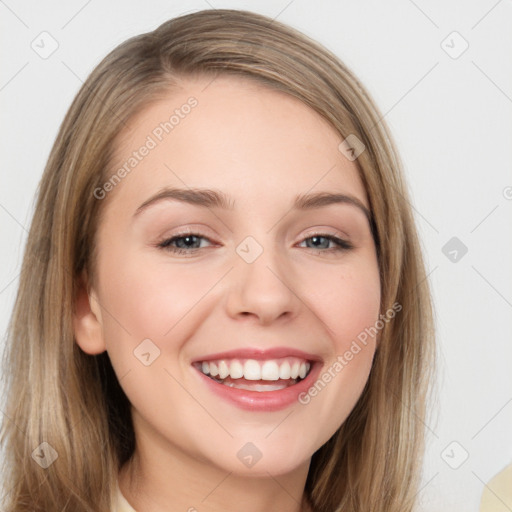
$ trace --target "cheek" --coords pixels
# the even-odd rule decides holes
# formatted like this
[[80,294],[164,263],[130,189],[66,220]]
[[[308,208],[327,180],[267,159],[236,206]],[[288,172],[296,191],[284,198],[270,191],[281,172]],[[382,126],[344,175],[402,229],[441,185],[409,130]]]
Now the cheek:
[[[359,399],[370,374],[376,345],[374,335],[370,330],[376,323],[379,317],[380,299],[380,283],[377,269],[369,265],[364,272],[348,272],[335,279],[331,278],[316,279],[317,284],[323,285],[316,297],[316,307],[315,312],[327,327],[331,342],[330,352],[324,359],[324,365],[317,379],[306,392],[299,396],[299,401],[305,412],[302,425],[304,430],[316,433],[311,439],[312,447],[319,446],[326,442],[347,418]],[[321,421],[321,429],[315,426]]]
[[381,298],[380,281],[377,263],[367,258],[366,264],[358,263],[340,267],[333,272],[332,268],[309,274],[308,281],[305,285],[305,289],[315,291],[307,294],[308,300],[317,317],[322,320],[337,354],[344,352],[354,339],[368,328],[374,325],[378,319]]
[[[180,351],[191,334],[187,314],[193,315],[194,308],[211,287],[208,277],[191,265],[187,268],[163,264],[159,266],[149,264],[141,257],[134,256],[122,260],[110,254],[108,260],[103,261],[103,282],[109,284],[102,289],[102,303],[104,307],[103,328],[108,353],[122,388],[140,415],[159,422],[159,429],[170,437],[186,437],[186,425],[200,424],[204,417],[204,410],[199,407],[179,383],[183,380],[183,374],[179,365]],[[177,408],[181,409],[181,422],[174,422],[172,412]],[[159,410],[157,421],[154,411]]]
[[[116,321],[112,328],[119,330],[121,324],[130,334],[133,341],[147,338],[161,340],[188,314],[207,292],[211,285],[202,272],[198,272],[197,267],[183,265],[180,269],[175,265],[152,265],[140,258],[122,261],[113,268],[108,279],[108,288],[103,291],[104,302],[109,304],[111,313],[107,323],[112,324],[113,316]],[[107,263],[105,273],[109,271]]]
[[323,368],[314,385],[304,397],[301,403],[309,408],[310,412],[309,418],[320,417],[325,410],[333,411],[326,422],[326,432],[337,428],[348,415],[358,399],[367,381],[371,368],[376,346],[376,336],[375,325],[379,318],[381,293],[379,273],[376,259],[368,258],[355,261],[333,274],[332,270],[310,274],[308,287],[316,292],[310,295],[311,308],[324,325],[330,340],[330,350],[325,355]]

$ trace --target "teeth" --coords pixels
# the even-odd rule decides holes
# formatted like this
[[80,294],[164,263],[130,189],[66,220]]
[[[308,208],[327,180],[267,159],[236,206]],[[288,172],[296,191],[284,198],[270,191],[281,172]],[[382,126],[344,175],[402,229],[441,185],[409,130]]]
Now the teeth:
[[274,361],[267,361],[262,365],[261,376],[262,380],[274,381],[279,379],[280,372],[278,364]]
[[279,375],[280,379],[290,379],[291,369],[290,365],[288,361],[286,361],[280,366],[279,371]]
[[261,380],[261,368],[257,361],[253,360],[247,360],[244,365],[244,378],[247,380]]
[[244,368],[240,362],[235,360],[231,362],[230,369],[230,374],[231,378],[235,379],[239,379],[243,377],[244,375]]
[[219,367],[219,378],[222,379],[226,378],[229,374],[230,373],[229,368],[225,361],[220,361],[219,364],[218,369]]
[[[298,378],[304,379],[310,370],[311,364],[305,360],[294,357],[288,357],[279,359],[262,361],[253,359],[241,360],[235,359],[231,360],[205,361],[198,366],[204,374],[223,380],[229,377],[232,379],[244,379],[250,381],[263,381],[294,380]],[[268,388],[272,386],[268,384],[262,385]],[[252,387],[256,386],[251,384]]]
[[294,362],[291,368],[290,378],[295,379],[297,378],[299,374],[300,364],[297,360],[296,362]]

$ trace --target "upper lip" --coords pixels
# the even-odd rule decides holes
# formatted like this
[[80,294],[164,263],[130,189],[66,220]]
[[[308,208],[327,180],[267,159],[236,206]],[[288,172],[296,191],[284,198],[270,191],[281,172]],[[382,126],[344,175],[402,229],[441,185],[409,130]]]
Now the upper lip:
[[262,360],[275,359],[287,357],[295,357],[304,359],[311,362],[321,361],[321,358],[317,355],[293,348],[289,347],[275,347],[270,349],[252,348],[242,348],[210,354],[196,358],[192,361],[193,363],[224,359],[247,359]]

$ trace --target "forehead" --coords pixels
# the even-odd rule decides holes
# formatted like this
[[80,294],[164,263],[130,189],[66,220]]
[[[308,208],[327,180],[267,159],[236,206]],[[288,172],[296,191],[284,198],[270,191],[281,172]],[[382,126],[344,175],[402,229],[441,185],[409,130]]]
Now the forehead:
[[127,171],[115,194],[132,201],[166,186],[195,187],[209,187],[223,190],[244,204],[261,201],[284,200],[309,191],[326,190],[351,193],[359,198],[364,205],[368,206],[366,194],[355,163],[346,159],[337,147],[343,139],[324,118],[296,98],[253,81],[237,77],[221,76],[214,79],[204,77],[183,81],[163,99],[152,104],[132,118],[127,129],[119,135],[115,149],[115,158],[109,171],[111,175],[124,166]]

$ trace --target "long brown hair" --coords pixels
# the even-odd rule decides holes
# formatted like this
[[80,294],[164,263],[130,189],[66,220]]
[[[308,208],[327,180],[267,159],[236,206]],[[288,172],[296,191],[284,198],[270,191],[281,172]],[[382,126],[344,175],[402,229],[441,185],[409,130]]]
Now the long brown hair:
[[296,97],[326,119],[343,138],[354,134],[366,148],[355,160],[370,201],[381,279],[381,313],[399,303],[404,309],[383,327],[369,380],[353,411],[332,438],[313,455],[304,493],[316,512],[344,511],[403,512],[413,510],[421,465],[428,384],[434,356],[432,307],[421,251],[398,155],[382,116],[362,85],[337,57],[296,30],[258,14],[235,10],[206,10],[169,20],[153,31],[132,38],[115,48],[94,70],[78,92],[62,124],[43,175],[23,261],[19,288],[9,328],[3,371],[6,393],[1,439],[5,455],[4,510],[8,512],[37,511],[110,512],[119,469],[132,456],[135,444],[128,400],[118,382],[106,352],[95,357],[84,353],[74,340],[72,315],[79,279],[84,269],[94,281],[94,243],[103,202],[93,194],[112,174],[111,162],[116,138],[131,118],[157,99],[169,93],[179,78],[195,76],[239,75]]

